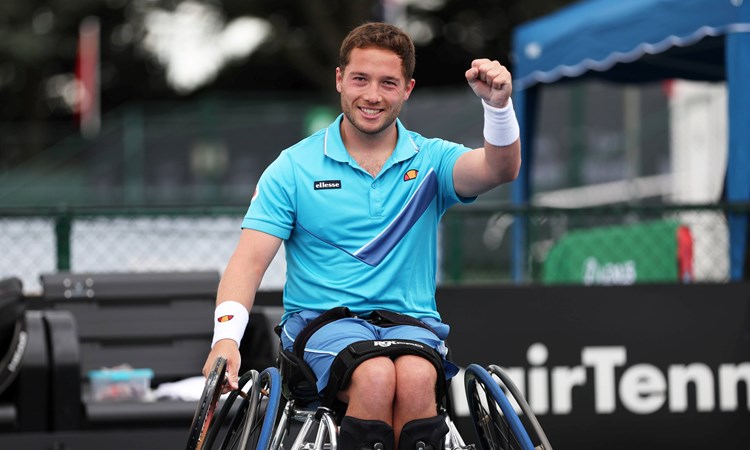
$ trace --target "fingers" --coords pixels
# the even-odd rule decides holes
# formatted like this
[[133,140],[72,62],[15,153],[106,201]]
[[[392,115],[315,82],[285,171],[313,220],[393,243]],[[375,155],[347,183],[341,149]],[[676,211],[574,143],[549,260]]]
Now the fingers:
[[510,72],[502,65],[497,61],[491,61],[487,59],[480,59],[472,62],[472,69],[468,69],[471,71],[476,71],[475,78],[483,82],[491,88],[494,89],[502,89],[504,85],[510,82],[511,80]]
[[234,390],[239,389],[238,382],[239,378],[238,374],[239,368],[239,361],[232,359],[228,359],[227,364],[227,370],[225,376],[226,383],[224,389],[224,393]]
[[239,370],[241,363],[241,358],[237,344],[233,340],[226,339],[218,341],[209,354],[202,371],[204,377],[208,377],[214,366],[216,359],[223,356],[227,361],[226,370],[224,376],[224,383],[222,387],[222,393],[226,393],[235,390],[239,389]]
[[213,353],[214,352],[210,353],[204,365],[202,370],[202,374],[204,377],[208,377],[213,369],[215,363],[216,355],[215,357]]
[[483,58],[473,60],[470,67],[465,74],[466,78],[470,85],[477,95],[493,106],[501,107],[504,106],[511,94],[512,78],[510,72],[501,64],[496,60],[491,60]]

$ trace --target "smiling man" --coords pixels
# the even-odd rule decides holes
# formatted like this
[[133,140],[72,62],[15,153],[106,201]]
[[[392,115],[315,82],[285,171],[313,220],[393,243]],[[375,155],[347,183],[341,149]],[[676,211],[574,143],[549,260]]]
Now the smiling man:
[[437,414],[436,384],[439,376],[452,377],[458,369],[445,359],[448,325],[442,322],[435,303],[438,224],[446,209],[455,204],[471,202],[480,194],[516,178],[521,164],[519,132],[511,100],[511,75],[499,62],[487,59],[473,60],[464,75],[484,107],[484,147],[473,149],[438,138],[427,138],[406,129],[397,117],[414,88],[415,49],[411,38],[395,26],[370,22],[354,29],[342,43],[335,79],[343,113],[331,125],[287,149],[264,171],[242,225],[242,235],[222,278],[217,295],[214,338],[204,370],[206,374],[217,356],[227,357],[230,388],[237,388],[240,357],[238,348],[259,283],[282,242],[286,245],[287,269],[281,339],[285,349],[298,351],[315,373],[321,394],[327,393],[331,366],[338,354],[357,342],[376,340],[390,341],[407,340],[430,349],[426,354],[407,353],[367,358],[353,369],[350,381],[336,396],[347,405],[340,429],[339,445],[342,450],[370,448],[413,450],[419,441],[436,450],[448,428]]

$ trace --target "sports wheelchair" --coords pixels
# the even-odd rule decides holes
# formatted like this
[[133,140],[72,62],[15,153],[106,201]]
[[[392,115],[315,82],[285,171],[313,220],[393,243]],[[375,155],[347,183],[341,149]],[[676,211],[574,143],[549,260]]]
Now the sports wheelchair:
[[[239,378],[239,390],[231,391],[224,400],[219,412],[215,414],[224,381],[226,362],[225,358],[218,358],[206,380],[205,387],[194,416],[188,439],[187,450],[337,450],[339,420],[343,417],[343,410],[319,395],[316,388],[316,378],[310,368],[296,354],[281,348],[276,367],[270,367],[260,372],[250,369]],[[443,379],[442,401],[438,404],[438,413],[445,418],[448,431],[443,440],[443,450],[553,450],[540,424],[519,390],[504,371],[494,364],[486,368],[472,363],[464,371],[464,382],[467,401],[476,436],[476,443],[466,443],[449,414],[450,394]],[[242,401],[235,405],[238,396]]]

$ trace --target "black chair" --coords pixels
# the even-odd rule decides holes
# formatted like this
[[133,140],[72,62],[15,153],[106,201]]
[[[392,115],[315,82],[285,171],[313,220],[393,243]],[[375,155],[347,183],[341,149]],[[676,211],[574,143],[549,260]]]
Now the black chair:
[[0,279],[0,430],[23,432],[46,431],[48,427],[49,395],[49,360],[46,329],[40,312],[27,310],[27,302],[22,290],[22,282],[17,278]]

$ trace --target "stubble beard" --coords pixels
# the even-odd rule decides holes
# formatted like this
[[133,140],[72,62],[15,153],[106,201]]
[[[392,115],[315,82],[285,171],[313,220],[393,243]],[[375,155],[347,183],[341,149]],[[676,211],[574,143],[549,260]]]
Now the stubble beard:
[[356,116],[357,112],[357,108],[346,102],[342,99],[341,104],[342,110],[345,116],[355,129],[364,134],[371,136],[379,134],[390,127],[395,121],[400,113],[401,107],[400,105],[395,108],[387,110],[386,116],[382,120],[381,125],[375,129],[367,128],[360,123]]

